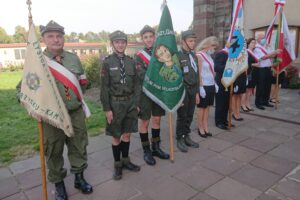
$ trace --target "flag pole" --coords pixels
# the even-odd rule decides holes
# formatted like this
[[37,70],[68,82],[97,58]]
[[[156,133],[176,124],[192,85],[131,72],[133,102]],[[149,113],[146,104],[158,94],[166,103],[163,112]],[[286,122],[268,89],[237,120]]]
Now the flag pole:
[[229,114],[228,119],[228,126],[230,130],[232,126],[232,103],[233,89],[233,84],[230,85],[230,89],[229,104],[229,109],[228,116]]
[[[44,153],[43,132],[43,125],[41,120],[38,121],[39,138],[40,156],[42,181],[43,199],[43,200],[47,200],[48,199],[47,190],[46,174],[45,159]],[[27,0],[26,4],[28,5],[28,9],[29,13],[28,16],[29,30],[33,22],[31,10],[31,4],[32,4],[31,0]]]
[[174,152],[173,141],[173,137],[172,122],[172,114],[170,111],[169,116],[169,126],[170,142],[170,161],[173,162],[174,162]]
[[[276,67],[276,88],[275,95],[276,93],[275,103],[275,107],[276,111],[278,107],[279,91],[279,61]],[[282,7],[279,12],[279,18],[278,27],[278,31],[277,31],[279,35],[278,40],[278,44],[281,40],[281,36],[282,22],[282,13],[283,7]],[[278,47],[280,47],[279,44]]]

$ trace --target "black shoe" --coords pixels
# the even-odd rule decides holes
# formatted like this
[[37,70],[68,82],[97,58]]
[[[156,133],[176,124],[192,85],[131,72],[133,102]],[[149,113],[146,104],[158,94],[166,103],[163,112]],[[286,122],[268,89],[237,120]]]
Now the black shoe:
[[265,108],[261,105],[256,105],[257,108],[261,110],[265,110]]
[[226,130],[228,130],[228,127],[224,124],[217,124],[216,126],[221,129]]
[[205,133],[201,133],[201,132],[198,128],[198,134],[200,137],[207,138],[207,135]]
[[205,131],[205,135],[208,135],[206,136],[211,137],[212,135],[212,133],[208,132]]
[[237,121],[243,121],[244,119],[240,117],[241,118],[236,118],[234,114],[232,114],[233,119]]
[[160,147],[160,141],[154,142],[152,140],[152,155],[160,158],[161,159],[169,159],[169,154],[165,153]]
[[189,135],[186,135],[184,138],[185,144],[190,147],[195,148],[199,148],[199,144],[193,141]]
[[136,165],[131,162],[129,158],[123,158],[122,160],[122,164],[123,168],[128,170],[131,171],[136,172],[140,171],[140,166]]
[[156,160],[153,158],[152,153],[150,147],[150,146],[144,148],[143,146],[144,150],[144,160],[147,164],[152,166],[156,164]]
[[116,161],[118,162],[115,162],[114,166],[113,179],[116,180],[120,180],[122,177],[122,163],[120,161]]
[[188,147],[185,142],[184,139],[184,137],[179,137],[181,138],[177,139],[177,148],[182,152],[188,152]]
[[254,109],[252,108],[250,108],[246,106],[246,107],[248,110],[249,111],[254,111]]
[[55,199],[58,200],[68,200],[68,196],[66,192],[65,186],[63,181],[62,181],[58,183],[55,183]]
[[84,178],[83,173],[82,171],[81,173],[79,173],[75,174],[75,176],[74,187],[80,190],[84,194],[88,194],[93,192],[93,187],[89,184],[88,184]]
[[241,105],[241,110],[244,112],[249,112],[250,111],[247,107],[245,108],[242,106]]
[[264,106],[269,107],[274,107],[274,105],[272,105],[269,103],[265,104],[264,105]]

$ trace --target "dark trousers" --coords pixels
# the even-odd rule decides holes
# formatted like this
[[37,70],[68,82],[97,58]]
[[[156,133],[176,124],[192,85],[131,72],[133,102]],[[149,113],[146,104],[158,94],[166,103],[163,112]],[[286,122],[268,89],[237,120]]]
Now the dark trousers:
[[228,112],[229,108],[229,103],[230,91],[225,91],[223,85],[219,84],[219,90],[217,94],[216,92],[215,101],[215,124],[225,124],[227,121]]
[[191,131],[190,127],[192,122],[195,108],[196,102],[196,93],[194,92],[189,91],[189,89],[186,89],[186,93],[183,102],[184,105],[180,107],[177,111],[177,115],[176,132],[177,139],[178,139],[184,135],[188,135]]
[[271,67],[266,67],[264,68],[259,68],[258,71],[258,80],[256,88],[256,93],[255,104],[258,105],[267,105],[270,97],[271,86],[272,82],[272,76]]

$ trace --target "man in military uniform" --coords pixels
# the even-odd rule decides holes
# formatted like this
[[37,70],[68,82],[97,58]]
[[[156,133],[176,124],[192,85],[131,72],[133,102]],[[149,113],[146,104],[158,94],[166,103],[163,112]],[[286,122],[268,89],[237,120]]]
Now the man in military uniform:
[[[160,147],[160,128],[161,116],[165,115],[165,111],[148,97],[145,93],[142,92],[140,98],[139,106],[140,110],[139,114],[140,122],[139,129],[141,141],[144,152],[144,159],[147,164],[151,165],[155,165],[156,161],[152,156],[156,156],[162,159],[169,159],[169,155],[163,151]],[[145,48],[139,51],[135,57],[136,62],[137,66],[137,70],[140,83],[140,87],[142,87],[144,79],[150,60],[152,53],[153,47],[155,40],[155,30],[146,24],[140,32],[141,37],[144,44]],[[152,149],[151,151],[148,135],[148,130],[150,119],[152,119]]]
[[[75,174],[75,179],[74,186],[82,191],[83,194],[91,193],[93,190],[92,186],[87,183],[83,176],[83,172],[87,167],[87,152],[86,148],[88,144],[88,139],[85,121],[85,115],[82,107],[82,103],[77,97],[73,90],[56,79],[56,84],[70,116],[75,134],[70,138],[66,136],[62,130],[44,122],[43,123],[45,154],[47,161],[47,166],[49,170],[48,177],[49,181],[55,184],[56,189],[56,193],[55,195],[57,200],[64,200],[68,199],[64,183],[64,179],[67,173],[66,169],[63,168],[64,162],[63,156],[64,144],[66,144],[68,149],[68,156],[71,167],[71,173]],[[52,20],[45,26],[41,26],[41,31],[42,39],[46,46],[44,53],[49,58],[54,60],[62,65],[77,77],[83,92],[85,91],[87,81],[79,78],[85,75],[80,61],[77,55],[71,53],[64,50],[64,28]]]
[[[133,132],[137,132],[137,125],[138,103],[140,92],[140,88],[134,60],[125,54],[125,50],[127,45],[127,35],[120,31],[115,31],[109,35],[109,36],[114,53],[105,58],[103,62],[101,74],[101,93],[100,97],[107,120],[106,129],[106,134],[112,136],[112,149],[114,160],[114,168],[113,177],[116,181],[122,178],[122,168],[123,168],[136,172],[140,170],[140,167],[132,163],[129,158],[130,134]],[[122,153],[122,159],[120,158]]]
[[199,75],[197,62],[197,58],[193,51],[195,47],[196,43],[196,35],[192,30],[182,31],[181,35],[182,43],[181,50],[179,53],[179,59],[181,67],[183,72],[184,80],[185,91],[186,91],[184,100],[182,105],[177,111],[176,136],[178,149],[183,152],[188,152],[188,147],[199,148],[199,144],[195,142],[191,139],[189,135],[191,131],[190,127],[192,122],[196,103],[199,103],[199,96],[198,92],[199,84]]

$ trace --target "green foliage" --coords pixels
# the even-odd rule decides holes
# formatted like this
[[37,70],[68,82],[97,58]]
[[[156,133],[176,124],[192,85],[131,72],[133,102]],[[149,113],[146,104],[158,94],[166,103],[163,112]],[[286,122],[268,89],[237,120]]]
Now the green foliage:
[[4,30],[1,26],[0,29],[0,43],[11,43],[12,42],[12,38],[6,33],[5,28]]
[[25,28],[21,26],[16,26],[15,29],[15,34],[13,36],[15,44],[16,43],[25,43],[27,40],[27,33]]
[[5,68],[1,68],[1,71],[4,72],[14,72],[19,71],[23,69],[23,65],[19,64],[21,65],[9,65],[6,67]]
[[101,67],[100,63],[99,56],[95,55],[88,55],[81,58],[81,59],[83,67],[87,76],[88,82],[89,80],[89,87],[87,88],[94,87],[100,86],[100,73]]
[[286,68],[286,77],[288,81],[288,87],[292,89],[299,89],[300,83],[300,81],[298,75],[299,71],[298,68],[292,65],[291,65],[287,67]]

